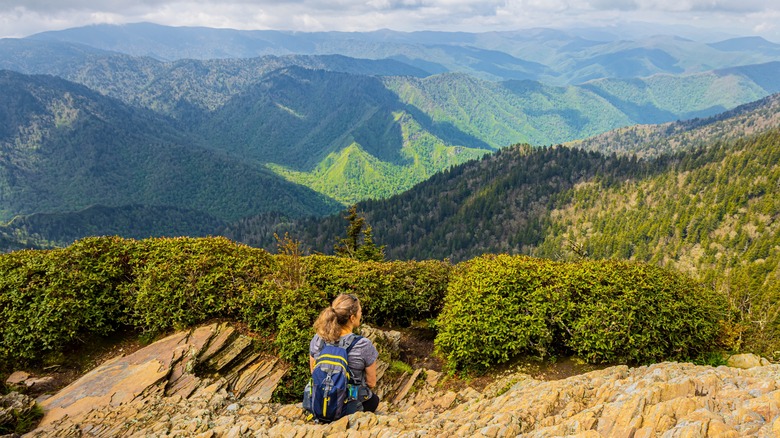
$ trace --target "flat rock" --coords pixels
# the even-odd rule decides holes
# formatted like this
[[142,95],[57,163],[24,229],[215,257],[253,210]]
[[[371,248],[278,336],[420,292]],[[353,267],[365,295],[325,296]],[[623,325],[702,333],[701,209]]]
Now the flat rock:
[[737,354],[729,357],[727,361],[727,366],[735,368],[748,369],[756,367],[765,366],[771,363],[766,359],[754,354]]
[[44,401],[41,405],[45,413],[40,426],[45,426],[64,417],[79,418],[94,408],[108,405],[117,406],[131,401],[149,388],[168,376],[173,363],[180,358],[186,347],[183,343],[189,335],[185,332],[181,332],[159,341],[130,355],[113,359],[99,366],[68,386],[52,397]]
[[34,408],[35,404],[35,400],[23,394],[16,392],[11,392],[5,395],[0,395],[0,433],[4,430],[12,431],[16,428],[19,419],[28,415]]
[[22,371],[15,371],[6,379],[5,383],[8,385],[17,385],[21,384],[29,378],[30,378],[30,374],[26,372]]

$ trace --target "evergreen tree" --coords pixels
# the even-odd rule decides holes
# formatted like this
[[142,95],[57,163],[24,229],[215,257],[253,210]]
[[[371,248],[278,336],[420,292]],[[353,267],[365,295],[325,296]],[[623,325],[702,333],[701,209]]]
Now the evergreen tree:
[[363,261],[383,261],[385,257],[384,250],[384,246],[378,246],[374,243],[371,226],[366,223],[365,218],[357,213],[357,205],[352,205],[344,218],[349,222],[346,237],[340,238],[335,246],[334,251],[337,256],[352,258]]

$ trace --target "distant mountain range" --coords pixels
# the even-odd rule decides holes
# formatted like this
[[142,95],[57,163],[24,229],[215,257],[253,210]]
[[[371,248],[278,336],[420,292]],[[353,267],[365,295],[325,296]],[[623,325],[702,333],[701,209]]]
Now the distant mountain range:
[[[216,233],[225,226],[254,240],[254,231],[244,226],[258,217],[295,218],[327,216],[354,202],[397,196],[443,171],[459,172],[459,165],[522,142],[538,147],[579,141],[587,149],[652,157],[693,145],[688,127],[701,125],[703,119],[780,91],[780,61],[774,59],[775,44],[755,39],[734,39],[704,44],[681,38],[657,37],[633,41],[540,29],[526,32],[473,34],[376,32],[368,34],[253,32],[143,25],[97,26],[0,41],[0,179],[0,220],[14,220],[0,237],[49,244],[67,243],[80,235],[114,233],[131,236]],[[401,257],[420,257],[402,238],[393,238]],[[646,128],[647,124],[665,123],[689,119],[688,124]],[[756,127],[772,123],[769,116],[751,119]],[[183,59],[188,50],[213,59]],[[717,134],[696,131],[705,144]],[[654,132],[654,143],[640,139],[644,131]],[[673,143],[665,143],[666,134],[679,135]],[[146,213],[166,220],[140,220]],[[425,254],[440,254],[432,243]],[[260,228],[274,229],[275,219]]]
[[508,32],[467,33],[463,32],[400,32],[385,30],[370,32],[317,32],[247,31],[193,27],[170,27],[147,23],[120,25],[97,25],[43,33],[31,36],[28,40],[75,43],[100,49],[159,60],[249,58],[267,55],[321,55],[338,54],[356,58],[375,59],[396,59],[432,74],[459,72],[490,80],[536,80],[552,85],[580,84],[593,79],[642,77],[660,73],[677,74],[697,73],[734,66],[780,61],[780,46],[757,37],[729,39],[714,43],[700,42],[680,37],[659,35],[664,29],[654,29],[654,33],[634,32],[636,36],[628,38],[610,33],[609,29],[568,31],[542,28]]

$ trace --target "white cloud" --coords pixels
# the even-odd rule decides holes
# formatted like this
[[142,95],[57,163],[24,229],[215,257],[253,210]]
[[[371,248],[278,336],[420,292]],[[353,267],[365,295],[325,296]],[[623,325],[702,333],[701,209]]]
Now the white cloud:
[[505,30],[532,27],[577,24],[602,24],[623,20],[657,21],[669,24],[696,24],[702,26],[723,27],[734,32],[754,32],[780,42],[780,31],[776,25],[780,9],[777,0],[222,0],[192,1],[162,0],[0,0],[0,36],[23,36],[42,31],[100,23],[125,23],[147,21],[170,25],[225,27],[241,29],[276,29],[310,31],[329,30],[353,31],[386,28],[401,30],[455,30],[472,31]]

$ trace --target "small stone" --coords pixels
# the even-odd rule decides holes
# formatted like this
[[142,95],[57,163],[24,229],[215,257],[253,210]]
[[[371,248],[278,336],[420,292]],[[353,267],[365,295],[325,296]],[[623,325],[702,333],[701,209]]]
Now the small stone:
[[466,401],[472,400],[480,398],[483,395],[472,387],[466,387],[458,393],[458,396],[461,400]]
[[480,434],[484,436],[489,438],[493,438],[497,437],[501,429],[501,427],[497,425],[490,425],[479,430]]
[[754,354],[737,354],[729,357],[727,361],[727,366],[735,368],[748,369],[760,366],[762,366],[762,358]]
[[328,434],[333,433],[344,432],[347,430],[349,423],[349,418],[350,417],[346,416],[332,423],[328,427]]
[[5,383],[8,385],[19,385],[26,381],[26,380],[30,378],[30,374],[26,372],[22,371],[16,371],[7,378]]
[[441,373],[433,370],[426,370],[426,382],[429,386],[434,387],[437,385],[441,375]]
[[434,404],[438,407],[444,409],[449,409],[453,404],[458,396],[455,392],[451,391],[447,391],[446,393],[440,396],[435,399]]
[[226,438],[236,438],[241,436],[241,429],[242,429],[241,425],[236,425],[227,432],[224,436]]
[[38,378],[30,378],[24,381],[24,384],[29,388],[33,388],[37,390],[44,390],[48,389],[52,387],[54,382],[54,377],[48,376]]
[[711,420],[708,425],[707,434],[708,437],[716,438],[717,437],[738,437],[739,433],[731,427],[730,427],[721,421],[717,420]]

